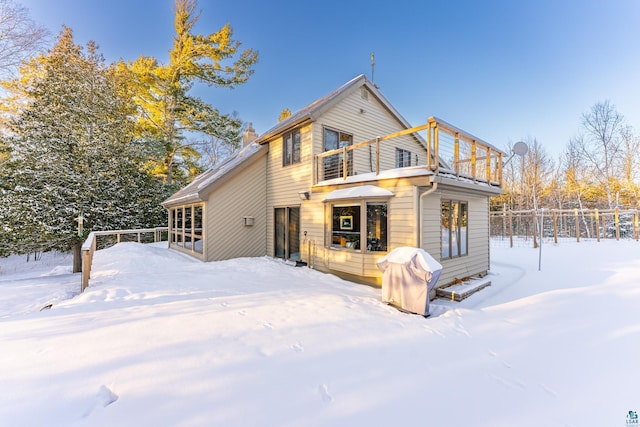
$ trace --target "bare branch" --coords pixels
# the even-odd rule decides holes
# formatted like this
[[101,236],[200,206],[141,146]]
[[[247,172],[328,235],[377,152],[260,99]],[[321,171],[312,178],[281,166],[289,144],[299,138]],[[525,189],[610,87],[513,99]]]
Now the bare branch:
[[0,76],[5,75],[9,75],[14,72],[21,63],[25,60],[41,51],[45,46],[49,35],[49,31],[29,18],[27,9],[19,5],[13,0],[0,0]]

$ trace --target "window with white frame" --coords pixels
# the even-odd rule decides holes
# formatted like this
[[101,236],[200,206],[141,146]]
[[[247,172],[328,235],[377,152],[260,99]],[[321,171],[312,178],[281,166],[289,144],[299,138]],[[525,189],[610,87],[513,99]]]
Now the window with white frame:
[[331,205],[330,238],[328,246],[335,249],[350,250],[361,252],[386,252],[388,245],[388,203],[384,201],[364,201],[359,202]]
[[399,148],[396,148],[396,168],[406,167],[411,166],[411,152],[407,150]]
[[441,255],[442,259],[449,259],[464,256],[468,254],[468,203],[464,201],[446,200],[441,200]]

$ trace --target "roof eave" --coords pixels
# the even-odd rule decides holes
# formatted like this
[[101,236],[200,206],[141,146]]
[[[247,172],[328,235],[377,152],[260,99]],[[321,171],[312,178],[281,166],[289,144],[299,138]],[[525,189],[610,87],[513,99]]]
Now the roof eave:
[[202,203],[203,201],[198,193],[193,193],[182,196],[174,197],[169,198],[161,203],[162,206],[167,209],[172,207],[190,204],[197,203]]
[[274,127],[266,133],[258,137],[254,142],[263,145],[271,139],[305,123],[314,121],[315,117],[310,113],[307,113],[303,115],[290,122],[283,122],[283,126],[278,125]]

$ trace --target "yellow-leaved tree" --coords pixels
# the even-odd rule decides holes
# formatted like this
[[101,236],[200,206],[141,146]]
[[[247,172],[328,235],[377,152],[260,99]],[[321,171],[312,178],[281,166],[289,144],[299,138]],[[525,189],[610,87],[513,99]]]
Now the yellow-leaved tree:
[[240,145],[242,121],[232,114],[226,114],[189,92],[197,82],[216,87],[233,88],[246,82],[253,73],[253,69],[259,54],[251,49],[241,50],[241,42],[233,39],[232,27],[228,24],[208,35],[194,34],[194,27],[200,15],[196,10],[197,0],[176,0],[174,25],[176,33],[168,64],[163,64],[154,58],[142,56],[133,62],[118,64],[119,73],[128,74],[129,88],[133,93],[138,109],[137,131],[139,136],[147,141],[159,160],[148,166],[156,176],[162,176],[168,185],[178,178],[182,181],[189,178],[190,171],[198,171],[194,166],[199,154],[192,143],[187,142],[187,136],[193,134],[205,135],[220,140],[234,148]]

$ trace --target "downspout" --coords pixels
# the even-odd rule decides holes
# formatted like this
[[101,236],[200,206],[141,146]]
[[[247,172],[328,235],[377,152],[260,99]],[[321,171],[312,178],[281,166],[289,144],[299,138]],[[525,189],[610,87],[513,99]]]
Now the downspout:
[[424,201],[425,197],[435,192],[438,186],[438,181],[433,181],[430,189],[429,189],[419,196],[419,208],[417,218],[417,222],[416,227],[418,235],[417,240],[419,248],[423,249],[423,235],[422,231],[423,213]]

